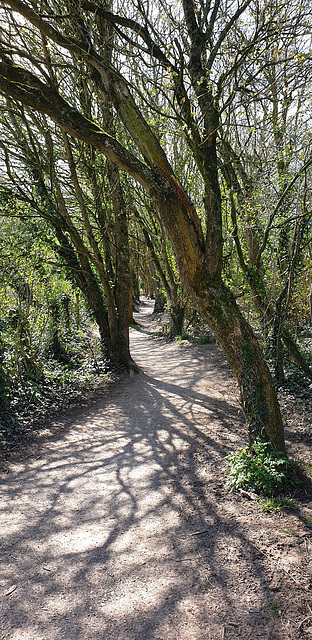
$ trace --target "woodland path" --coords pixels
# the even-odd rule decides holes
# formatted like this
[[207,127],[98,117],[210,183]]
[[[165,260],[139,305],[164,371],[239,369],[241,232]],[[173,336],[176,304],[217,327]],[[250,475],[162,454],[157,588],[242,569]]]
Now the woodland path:
[[108,385],[94,404],[76,410],[48,428],[36,442],[14,459],[1,479],[0,638],[4,640],[289,640],[311,638],[312,624],[309,555],[311,551],[308,526],[303,525],[303,510],[292,514],[263,514],[259,505],[224,490],[224,455],[246,443],[245,428],[241,421],[236,387],[216,345],[172,344],[149,337],[151,304],[147,300],[137,317],[142,327],[131,331],[132,356],[144,371]]

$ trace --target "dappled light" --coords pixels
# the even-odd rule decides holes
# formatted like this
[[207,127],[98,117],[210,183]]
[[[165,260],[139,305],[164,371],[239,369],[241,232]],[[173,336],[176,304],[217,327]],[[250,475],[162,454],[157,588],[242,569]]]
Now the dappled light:
[[[1,506],[2,568],[1,584],[3,637],[14,639],[104,638],[108,640],[170,639],[181,640],[214,638],[286,638],[280,618],[270,610],[272,573],[268,568],[260,544],[270,533],[247,526],[253,508],[247,504],[241,511],[242,497],[224,493],[224,455],[244,439],[244,426],[241,422],[236,387],[216,345],[178,345],[152,339],[146,329],[131,334],[132,354],[144,370],[105,389],[103,399],[53,425],[39,444],[30,448],[29,455],[15,461],[9,474],[4,477]],[[284,582],[289,568],[305,561],[296,548],[278,570]]]
[[312,638],[311,563],[312,509],[312,225],[311,3],[307,0],[133,0],[0,0],[0,468],[0,640],[307,640]]

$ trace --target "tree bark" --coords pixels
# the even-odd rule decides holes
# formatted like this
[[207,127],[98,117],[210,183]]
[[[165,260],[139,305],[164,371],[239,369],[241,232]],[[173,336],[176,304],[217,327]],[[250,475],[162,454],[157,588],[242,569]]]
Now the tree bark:
[[170,313],[170,337],[172,340],[178,336],[181,336],[183,332],[185,309],[184,305],[178,304],[171,306]]
[[138,370],[130,354],[129,333],[130,303],[130,296],[132,288],[131,281],[130,258],[127,214],[127,210],[120,179],[119,170],[115,164],[108,163],[108,176],[115,220],[116,263],[116,283],[114,295],[115,303],[115,308],[114,321],[111,326],[112,338],[112,342],[115,355],[121,365],[129,369]]
[[[139,133],[144,131],[144,156],[151,166],[145,165],[126,150],[112,137],[101,131],[99,127],[85,118],[72,107],[56,92],[25,70],[7,63],[0,63],[0,90],[44,113],[48,113],[52,119],[71,135],[97,147],[110,159],[138,180],[150,196],[172,244],[176,257],[182,283],[195,307],[211,328],[235,372],[240,387],[242,403],[245,410],[251,436],[266,434],[278,450],[285,451],[283,427],[274,385],[255,336],[240,312],[232,295],[221,282],[221,267],[222,247],[220,191],[218,187],[215,146],[215,135],[211,135],[206,157],[207,180],[205,197],[207,213],[207,226],[206,243],[203,243],[203,233],[194,207],[175,176],[164,154],[156,144],[153,134],[142,123],[142,116],[137,121],[132,112],[126,123],[130,134],[139,146]],[[206,129],[216,130],[216,113],[213,109],[209,125],[209,114],[206,112],[207,124]],[[120,89],[120,101],[124,98],[122,85]],[[150,135],[151,145],[147,154],[148,139]],[[124,111],[126,103],[126,99],[123,104]]]
[[[260,436],[269,437],[277,450],[286,451],[282,419],[272,378],[256,338],[251,328],[239,309],[233,295],[221,281],[211,277],[210,266],[206,261],[206,256],[198,244],[195,232],[183,209],[183,202],[166,193],[155,199],[155,205],[173,245],[183,284],[195,308],[211,329],[228,360],[236,376],[239,385],[241,401],[246,417],[251,441]],[[182,209],[180,216],[180,226],[177,231],[172,221],[178,216],[177,209]],[[187,236],[187,242],[183,241]]]

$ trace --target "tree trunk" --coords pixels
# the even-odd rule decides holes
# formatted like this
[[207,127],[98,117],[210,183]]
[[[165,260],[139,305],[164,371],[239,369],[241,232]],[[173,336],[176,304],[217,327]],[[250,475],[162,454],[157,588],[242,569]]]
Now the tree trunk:
[[183,331],[185,311],[185,307],[179,304],[175,304],[177,305],[171,306],[170,313],[170,339],[172,340],[176,337],[182,335]]
[[273,319],[273,343],[274,355],[275,375],[276,381],[278,385],[283,385],[285,378],[283,362],[283,350],[282,339],[285,313],[283,307],[283,301],[286,296],[286,289],[285,286],[277,299],[275,303],[275,311]]
[[140,291],[139,280],[137,274],[133,272],[133,269],[131,269],[132,289],[132,303],[133,311],[138,311],[140,306]]
[[255,438],[263,436],[270,438],[277,450],[285,452],[284,431],[280,411],[272,378],[254,333],[240,311],[233,295],[223,284],[218,290],[209,290],[189,291],[190,296],[200,314],[210,327],[229,362],[236,376],[239,385],[241,401],[246,417],[251,443]]
[[153,313],[155,314],[159,314],[164,313],[166,304],[166,298],[163,292],[160,288],[156,280],[155,293],[155,301]]
[[115,308],[114,313],[110,316],[114,318],[113,323],[110,327],[115,361],[121,366],[129,370],[137,370],[137,367],[132,359],[130,354],[129,333],[130,303],[130,299],[132,288],[131,280],[130,259],[127,213],[118,167],[112,163],[108,163],[107,169],[115,221],[116,263],[116,284],[114,292]]
[[61,345],[59,336],[60,334],[60,315],[59,304],[56,299],[52,299],[50,303],[50,312],[52,320],[52,332],[50,345],[50,349],[54,358],[59,360],[63,353],[63,349]]
[[[108,315],[105,306],[102,291],[97,281],[87,258],[83,253],[77,254],[64,233],[60,228],[55,227],[56,235],[59,243],[55,248],[65,265],[76,285],[82,293],[92,312],[99,329],[102,349],[104,357],[107,358],[110,363],[114,364],[113,352],[109,327],[108,322]],[[77,297],[77,321],[78,327],[80,322],[79,301],[79,297]]]
[[[176,257],[182,282],[196,310],[212,331],[228,360],[236,376],[239,385],[241,401],[246,417],[251,441],[260,436],[265,436],[271,439],[273,446],[280,451],[286,452],[282,419],[272,378],[256,338],[251,328],[239,309],[233,295],[222,282],[215,264],[207,260],[207,254],[202,248],[195,228],[186,214],[184,203],[169,191],[159,192],[154,201],[171,241]],[[179,228],[174,222],[179,218]]]

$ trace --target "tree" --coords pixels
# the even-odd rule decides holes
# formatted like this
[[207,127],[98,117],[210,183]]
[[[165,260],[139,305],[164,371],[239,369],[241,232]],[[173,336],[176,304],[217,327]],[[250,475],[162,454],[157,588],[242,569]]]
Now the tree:
[[[293,39],[293,31],[280,34],[278,30],[268,47],[251,60],[248,90],[233,100],[231,112],[224,114],[220,150],[223,160],[222,172],[227,186],[231,212],[232,236],[235,242],[238,259],[253,301],[265,327],[270,329],[272,349],[274,353],[276,381],[281,384],[284,379],[283,354],[283,342],[293,360],[307,375],[312,376],[309,366],[290,333],[287,323],[295,284],[302,269],[304,249],[309,237],[310,208],[309,179],[309,168],[311,164],[311,143],[307,123],[310,102],[309,57],[299,52]],[[307,26],[303,20],[299,26],[304,34]]]
[[[293,18],[281,24],[281,5],[271,6],[270,14],[249,0],[228,6],[226,2],[202,3],[184,0],[181,5],[159,4],[149,14],[140,3],[133,3],[132,17],[128,17],[122,7],[115,14],[103,8],[103,4],[81,0],[78,6],[71,2],[59,3],[49,2],[33,3],[12,0],[1,3],[13,30],[19,35],[20,26],[13,11],[23,18],[23,32],[31,29],[33,37],[45,37],[57,59],[63,51],[62,64],[58,66],[59,80],[57,88],[51,84],[42,66],[42,55],[21,43],[1,49],[0,88],[2,93],[47,116],[67,134],[96,148],[141,185],[149,196],[173,247],[182,282],[195,307],[213,331],[237,377],[251,438],[265,432],[278,450],[285,450],[282,421],[271,376],[253,332],[238,307],[234,296],[222,281],[222,231],[221,198],[218,173],[217,137],[220,120],[220,96],[229,93],[223,108],[231,104],[231,91],[237,91],[236,81],[238,69],[243,69],[248,56],[260,42],[267,42],[268,36],[277,29],[290,28]],[[152,65],[159,70],[159,76],[168,80],[168,102],[172,104],[172,116],[180,118],[192,154],[203,183],[203,206],[205,218],[202,222],[187,192],[175,175],[170,160],[140,109],[135,88],[128,87],[127,64],[133,61],[134,51],[147,76],[144,100],[152,105],[155,87],[148,79],[147,69]],[[130,145],[122,144],[99,126],[94,115],[89,120],[79,109],[76,90],[72,96],[63,88],[62,73],[72,77],[72,86],[77,88],[77,74],[74,57],[80,60],[85,71],[92,80],[94,94],[110,100],[131,141]],[[113,26],[117,36],[111,64],[103,53],[107,23]],[[233,65],[225,66],[226,56],[233,58]]]
[[10,102],[5,105],[6,117],[2,125],[1,153],[7,176],[2,188],[3,197],[20,199],[28,203],[28,216],[39,215],[48,222],[55,232],[54,248],[74,281],[86,298],[98,324],[105,356],[112,364],[128,368],[135,367],[129,352],[129,326],[130,282],[127,219],[128,213],[117,168],[113,165],[109,168],[101,158],[97,158],[95,150],[86,150],[83,144],[74,147],[64,131],[58,141],[48,127],[44,118],[36,116]]
[[141,205],[142,213],[138,210],[138,207],[134,207],[135,215],[144,240],[142,244],[146,244],[147,251],[152,265],[152,271],[158,283],[158,288],[164,292],[163,301],[167,301],[169,310],[170,328],[170,340],[182,334],[184,321],[185,311],[187,304],[187,298],[180,281],[179,275],[171,248],[167,239],[162,225],[155,212],[151,212],[148,203]]

